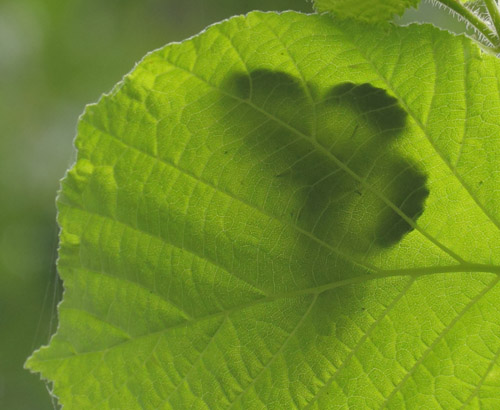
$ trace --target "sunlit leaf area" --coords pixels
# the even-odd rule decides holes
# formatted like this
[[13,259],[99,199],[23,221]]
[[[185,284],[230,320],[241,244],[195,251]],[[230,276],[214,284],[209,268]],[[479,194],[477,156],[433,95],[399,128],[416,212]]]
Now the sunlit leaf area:
[[[494,408],[499,404],[499,292],[498,135],[500,103],[496,86],[500,61],[479,48],[494,48],[478,29],[458,21],[447,11],[428,2],[400,13],[416,2],[392,2],[364,15],[392,21],[391,25],[365,25],[372,17],[356,20],[348,1],[316,2],[317,9],[333,13],[314,14],[313,3],[302,0],[191,0],[187,1],[5,0],[0,5],[0,353],[0,409],[32,409],[277,408]],[[443,31],[467,32],[473,39]]]

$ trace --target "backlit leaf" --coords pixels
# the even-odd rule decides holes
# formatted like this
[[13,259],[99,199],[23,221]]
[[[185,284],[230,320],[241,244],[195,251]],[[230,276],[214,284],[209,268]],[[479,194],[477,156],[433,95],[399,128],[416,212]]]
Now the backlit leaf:
[[402,15],[407,8],[415,7],[419,4],[421,0],[313,0],[315,8],[320,12],[330,12],[340,18],[347,18],[370,22],[390,21],[395,15]]
[[500,408],[500,352],[500,133],[499,60],[482,54],[471,41],[427,26],[368,28],[322,16],[291,13],[253,13],[221,23],[180,44],[172,44],[145,57],[111,93],[87,108],[80,122],[77,140],[78,160],[66,176],[58,202],[61,231],[59,267],[66,291],[59,309],[60,326],[50,345],[37,351],[27,365],[51,381],[64,409],[155,409],[426,408]]

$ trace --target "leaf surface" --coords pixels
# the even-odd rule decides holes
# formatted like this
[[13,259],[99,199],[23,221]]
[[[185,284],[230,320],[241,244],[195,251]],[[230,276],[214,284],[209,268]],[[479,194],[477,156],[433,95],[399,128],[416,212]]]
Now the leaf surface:
[[80,122],[77,136],[78,160],[65,177],[58,203],[61,234],[58,266],[66,291],[59,309],[60,327],[49,345],[36,352],[26,365],[54,383],[54,392],[66,409],[269,408],[495,408],[500,406],[500,284],[500,187],[499,61],[483,54],[471,41],[427,26],[383,29],[333,21],[330,17],[292,13],[253,13],[224,22],[181,44],[171,44],[145,57],[111,93],[87,108]]
[[346,18],[369,22],[383,22],[391,20],[396,15],[401,16],[407,8],[417,7],[421,0],[313,0],[315,8],[320,12],[330,12],[339,18]]

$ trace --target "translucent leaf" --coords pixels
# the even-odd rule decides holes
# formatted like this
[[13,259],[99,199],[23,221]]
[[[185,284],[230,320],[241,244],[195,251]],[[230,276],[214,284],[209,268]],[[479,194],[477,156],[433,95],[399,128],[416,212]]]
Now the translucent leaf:
[[49,346],[38,350],[26,365],[51,382],[64,409],[151,409],[428,408],[500,408],[500,228],[500,99],[498,90],[499,60],[482,54],[471,41],[427,26],[368,28],[318,15],[252,13],[211,27],[197,37],[150,53],[111,93],[87,108],[78,126],[78,160],[65,177],[58,203],[61,230],[59,269],[66,290],[59,312],[60,326]]
[[369,22],[376,22],[389,21],[396,15],[402,15],[407,8],[415,7],[419,4],[421,0],[313,0],[316,9],[320,12],[331,12],[337,17],[354,19]]

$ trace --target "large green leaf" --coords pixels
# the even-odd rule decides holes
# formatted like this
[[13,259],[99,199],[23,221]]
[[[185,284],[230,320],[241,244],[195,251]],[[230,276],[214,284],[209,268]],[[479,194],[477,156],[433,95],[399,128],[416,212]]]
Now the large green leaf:
[[500,102],[498,88],[499,61],[483,54],[470,41],[427,26],[381,29],[334,22],[329,16],[253,13],[226,21],[181,44],[172,44],[147,56],[111,93],[87,108],[79,124],[77,162],[65,178],[58,202],[61,233],[59,267],[66,293],[59,308],[60,326],[52,341],[29,360],[28,367],[54,382],[54,392],[67,409],[252,408],[447,408],[500,406],[500,171]]
[[369,22],[378,22],[391,20],[396,15],[402,15],[406,9],[417,6],[421,0],[313,0],[314,5],[317,10],[321,12],[332,12],[336,17],[343,18],[349,18]]

